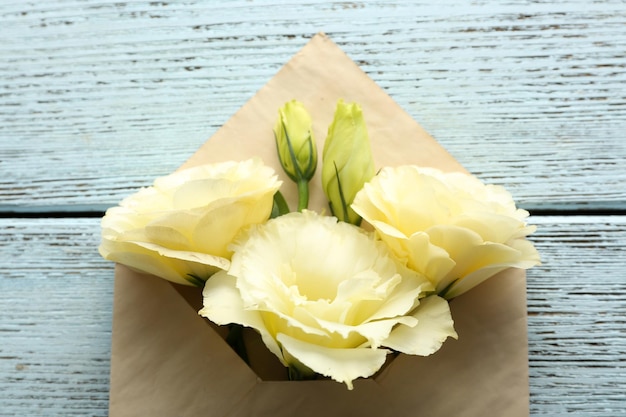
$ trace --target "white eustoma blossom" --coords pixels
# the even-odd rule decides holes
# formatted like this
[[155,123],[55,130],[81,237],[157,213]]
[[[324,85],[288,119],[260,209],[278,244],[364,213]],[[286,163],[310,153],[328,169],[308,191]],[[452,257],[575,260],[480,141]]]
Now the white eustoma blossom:
[[241,229],[249,225],[266,221],[270,217],[273,201],[273,196],[281,184],[272,168],[264,165],[259,158],[240,162],[234,161],[203,165],[178,171],[170,175],[156,179],[153,186],[142,189],[122,201],[119,205],[108,210],[102,220],[102,239],[99,251],[104,258],[171,281],[188,285],[200,285],[215,272],[229,267],[231,253],[228,246]]
[[312,371],[346,384],[352,390],[354,379],[372,376],[384,363],[391,349],[409,354],[428,355],[438,350],[447,337],[456,337],[447,301],[435,295],[423,298],[432,287],[428,280],[403,266],[390,255],[386,246],[358,227],[341,222],[334,218],[305,211],[301,213],[291,213],[252,227],[238,237],[234,245],[231,269],[216,274],[206,283],[204,291],[204,307],[199,313],[219,325],[235,323],[256,329],[269,349],[284,364],[304,373]]
[[378,235],[408,267],[425,275],[436,286],[437,292],[449,299],[460,295],[501,271],[511,267],[526,269],[539,264],[539,253],[526,238],[536,227],[525,224],[528,212],[517,208],[510,194],[503,187],[485,184],[472,176],[460,173],[445,173],[436,169],[410,166],[386,167],[359,191],[351,208],[374,227]]

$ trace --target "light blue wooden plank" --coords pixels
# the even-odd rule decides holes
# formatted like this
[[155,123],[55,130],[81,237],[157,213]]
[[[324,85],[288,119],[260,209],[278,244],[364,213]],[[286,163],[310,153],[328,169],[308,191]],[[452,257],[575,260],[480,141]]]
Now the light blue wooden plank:
[[[100,259],[96,251],[99,240],[99,219],[0,219],[0,414],[4,416],[42,415],[49,416],[88,415],[107,416],[109,358],[110,352],[113,266]],[[614,417],[626,410],[626,340],[623,336],[626,329],[626,216],[570,216],[560,217],[546,216],[531,219],[539,228],[533,239],[542,256],[543,265],[528,271],[528,320],[531,408],[531,416],[560,416],[569,415]]]
[[0,3],[0,23],[3,29],[0,105],[0,205],[7,210],[10,206],[109,207],[139,187],[175,169],[272,76],[316,32],[325,31],[381,86],[470,170],[486,181],[506,185],[525,208],[566,207],[626,207],[626,143],[621,139],[626,128],[626,98],[623,87],[626,80],[626,4],[620,1],[472,2],[448,0],[434,4],[421,1],[405,2],[272,2],[264,0],[249,2],[101,2],[85,3],[61,0],[47,3]]
[[99,219],[0,219],[0,416],[107,416],[113,288],[113,266],[100,258],[96,250],[99,239]]
[[542,266],[531,270],[527,274],[531,407],[531,415],[560,416],[569,415],[592,416],[621,416],[626,410],[626,340],[623,336],[626,328],[626,216],[599,216],[589,217],[565,216],[561,217],[535,217],[531,219],[539,228],[534,240],[542,256]]

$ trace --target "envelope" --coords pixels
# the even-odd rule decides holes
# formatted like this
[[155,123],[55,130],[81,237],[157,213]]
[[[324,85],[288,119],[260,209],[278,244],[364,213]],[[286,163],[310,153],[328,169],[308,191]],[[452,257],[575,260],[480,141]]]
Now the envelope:
[[[251,366],[246,365],[224,341],[224,331],[196,314],[201,305],[201,289],[180,286],[155,277],[139,274],[119,265],[115,268],[115,278],[109,413],[111,417],[134,416],[354,416],[529,416],[526,290],[525,271],[512,269],[501,273],[451,302],[451,309],[459,339],[446,341],[441,350],[428,357],[401,355],[391,358],[375,377],[355,381],[355,390],[349,391],[344,385],[330,380],[288,381],[284,379],[284,369],[272,355],[267,353],[252,333],[246,335],[252,355]],[[313,117],[315,138],[321,150],[338,98],[359,103],[363,110],[378,167],[411,163],[436,167],[448,171],[464,171],[463,167],[453,158],[325,35],[318,34],[300,51],[190,158],[184,167],[210,162],[246,159],[257,155],[276,169],[284,182],[282,192],[292,202],[297,190],[282,173],[277,157],[272,130],[280,106],[293,98],[303,102]],[[321,188],[318,171],[311,185],[310,208],[328,212]]]

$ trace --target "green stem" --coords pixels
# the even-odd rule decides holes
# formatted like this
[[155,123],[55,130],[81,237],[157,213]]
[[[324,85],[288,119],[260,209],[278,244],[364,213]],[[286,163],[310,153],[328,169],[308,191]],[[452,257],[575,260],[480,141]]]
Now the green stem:
[[229,330],[226,339],[226,341],[231,348],[235,351],[246,364],[249,364],[249,359],[247,353],[246,347],[243,338],[243,326],[236,324],[231,324],[228,326]]
[[302,179],[297,180],[298,198],[298,213],[308,208],[309,194],[308,180]]

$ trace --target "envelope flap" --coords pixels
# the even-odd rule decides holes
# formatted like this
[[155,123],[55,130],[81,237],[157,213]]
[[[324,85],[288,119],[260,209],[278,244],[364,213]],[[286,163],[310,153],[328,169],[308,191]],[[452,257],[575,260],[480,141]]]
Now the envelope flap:
[[[182,167],[227,160],[243,160],[253,157],[261,157],[265,163],[276,168],[277,172],[286,184],[280,189],[288,200],[295,198],[296,189],[281,170],[274,143],[273,127],[278,115],[278,110],[285,102],[295,99],[302,102],[313,117],[313,133],[321,155],[327,130],[332,121],[336,104],[340,98],[347,102],[357,102],[362,108],[371,141],[373,154],[378,167],[411,163],[435,167],[448,171],[466,171],[463,167],[452,157],[415,121],[396,103],[335,44],[323,34],[318,34],[299,52],[194,154]],[[325,210],[327,206],[321,187],[320,166],[310,184],[311,192],[310,209]]]

